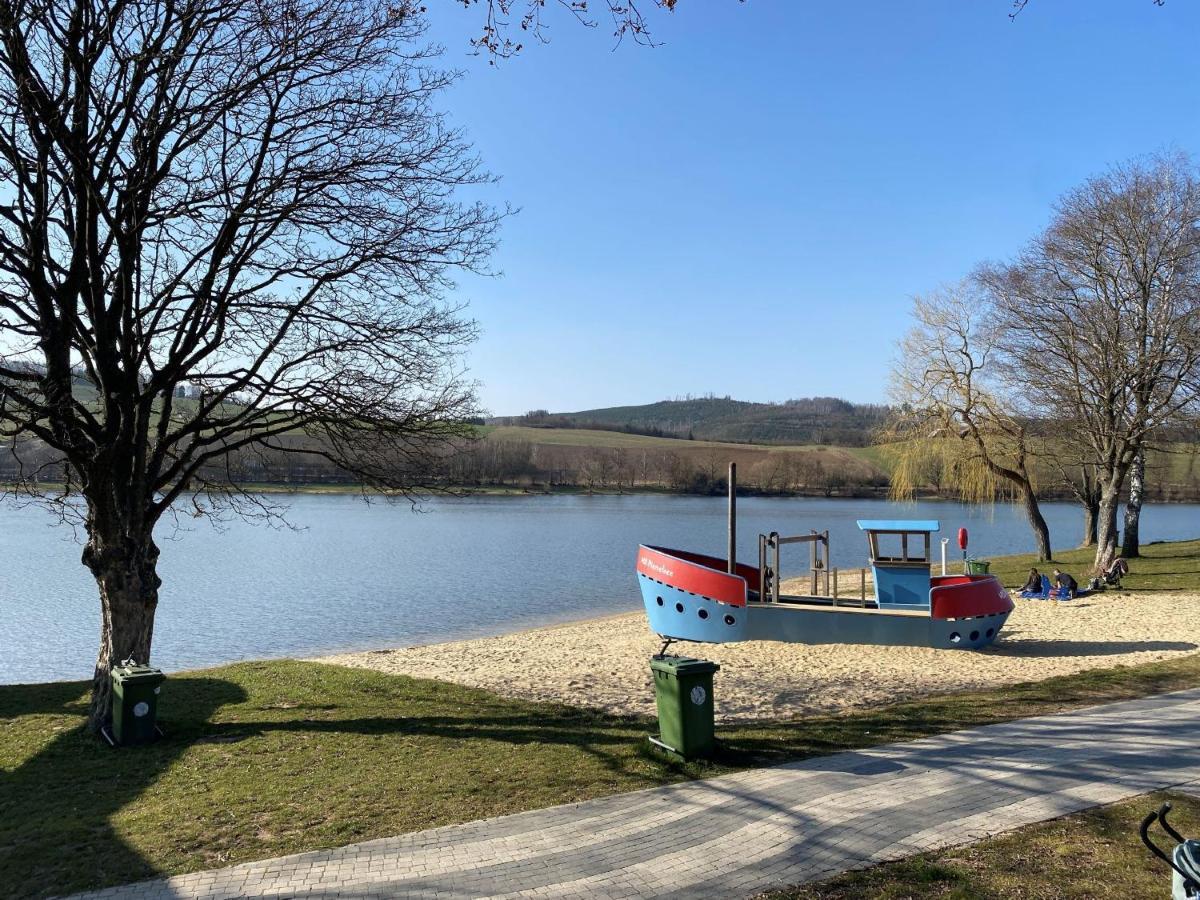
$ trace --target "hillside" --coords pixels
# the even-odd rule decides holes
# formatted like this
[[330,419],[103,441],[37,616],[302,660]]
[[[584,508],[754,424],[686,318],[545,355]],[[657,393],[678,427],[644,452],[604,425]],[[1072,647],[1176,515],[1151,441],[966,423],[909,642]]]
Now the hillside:
[[870,446],[873,431],[882,423],[888,410],[884,405],[856,404],[836,398],[804,398],[775,403],[759,403],[723,398],[707,397],[662,401],[646,405],[613,407],[560,413],[534,411],[523,416],[492,419],[491,424],[541,427],[613,430],[668,437],[755,444],[804,445],[821,444],[854,447]]

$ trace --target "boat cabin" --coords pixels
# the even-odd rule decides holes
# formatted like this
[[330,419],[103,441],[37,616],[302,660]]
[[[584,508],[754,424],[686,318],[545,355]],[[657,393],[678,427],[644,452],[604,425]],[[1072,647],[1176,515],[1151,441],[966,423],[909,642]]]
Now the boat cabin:
[[930,605],[931,573],[931,535],[941,530],[938,520],[858,520],[857,526],[867,534],[876,601],[879,609],[900,609],[928,610]]

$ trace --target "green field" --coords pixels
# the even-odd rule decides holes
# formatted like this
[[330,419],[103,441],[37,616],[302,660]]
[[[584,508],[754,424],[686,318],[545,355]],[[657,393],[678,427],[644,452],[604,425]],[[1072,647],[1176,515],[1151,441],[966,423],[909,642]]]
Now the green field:
[[546,428],[523,426],[482,426],[477,429],[487,438],[493,440],[523,441],[549,445],[666,450],[679,450],[696,449],[721,451],[790,452],[813,450],[823,445],[770,445],[682,439],[633,434],[616,431],[566,428]]
[[[1141,556],[1130,561],[1131,573],[1121,581],[1125,591],[1200,591],[1200,541],[1154,542],[1141,547]],[[1081,584],[1086,582],[1086,574],[1091,570],[1095,554],[1092,547],[1055,552],[1055,562],[1047,564],[1037,562],[1033,554],[1003,557],[995,559],[989,569],[1008,587],[1018,587],[1024,583],[1030,568],[1035,567],[1049,575],[1055,566],[1075,576]]]

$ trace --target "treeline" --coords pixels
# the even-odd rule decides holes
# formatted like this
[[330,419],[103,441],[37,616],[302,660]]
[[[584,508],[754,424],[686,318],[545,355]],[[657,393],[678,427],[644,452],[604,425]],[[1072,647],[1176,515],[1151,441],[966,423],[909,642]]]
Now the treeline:
[[503,486],[545,489],[568,487],[596,490],[624,490],[657,489],[689,494],[718,494],[727,491],[727,467],[730,460],[739,463],[739,488],[749,493],[833,496],[884,496],[888,489],[888,478],[878,470],[837,450],[775,451],[714,448],[682,450],[538,444],[520,440],[487,440],[474,445],[448,460],[446,475],[451,483],[466,486]]

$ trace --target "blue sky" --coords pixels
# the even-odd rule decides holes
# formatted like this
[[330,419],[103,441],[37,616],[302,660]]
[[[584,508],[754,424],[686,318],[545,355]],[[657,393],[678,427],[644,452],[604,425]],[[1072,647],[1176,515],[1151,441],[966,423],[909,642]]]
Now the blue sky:
[[484,333],[467,360],[487,409],[502,416],[540,407],[563,411],[709,393],[759,401],[830,394],[857,401],[884,400],[888,368],[913,295],[965,274],[981,260],[1007,257],[1044,226],[1056,196],[1113,162],[1163,148],[1200,152],[1200,2],[1171,0],[1161,9],[1147,0],[1035,0],[1015,22],[1008,19],[1009,0],[863,0],[856,2],[681,0],[675,13],[654,16],[656,48],[613,44],[608,27],[582,28],[550,5],[551,44],[529,46],[518,58],[494,67],[467,52],[480,12],[439,0],[430,4],[433,33],[465,76],[442,100],[500,182],[487,195],[521,208],[505,225],[495,262],[500,278],[462,280],[459,290]]

